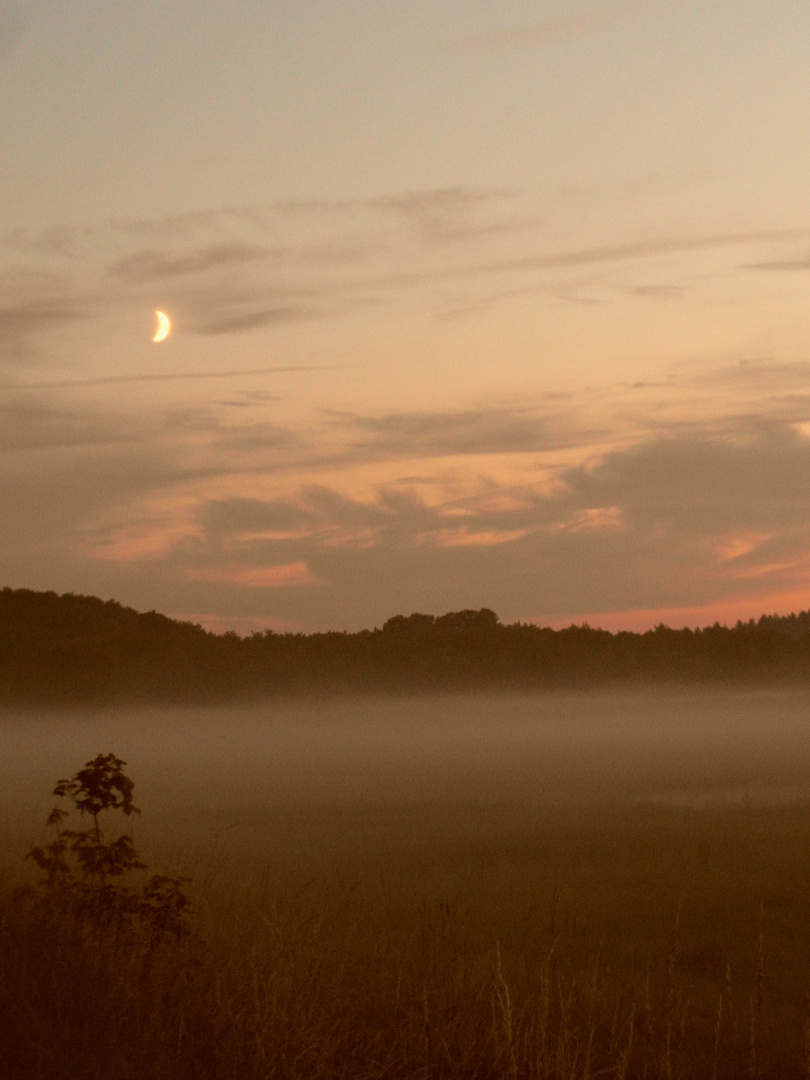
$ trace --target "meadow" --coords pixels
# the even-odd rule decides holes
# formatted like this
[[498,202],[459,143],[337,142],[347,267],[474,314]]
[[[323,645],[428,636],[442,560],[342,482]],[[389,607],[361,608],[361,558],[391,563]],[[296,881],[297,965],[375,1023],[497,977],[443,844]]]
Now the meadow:
[[[701,690],[671,688],[645,691],[280,701],[252,708],[5,714],[0,765],[0,1011],[4,1077],[67,1080],[110,1074],[156,1078],[579,1078],[594,1077],[810,1077],[810,932],[810,700],[804,690]],[[122,756],[143,816],[114,823],[119,832],[132,829],[139,855],[154,872],[192,877],[187,936],[158,941],[132,928],[99,924],[24,887],[39,877],[25,852],[46,840],[52,786],[98,752]]]

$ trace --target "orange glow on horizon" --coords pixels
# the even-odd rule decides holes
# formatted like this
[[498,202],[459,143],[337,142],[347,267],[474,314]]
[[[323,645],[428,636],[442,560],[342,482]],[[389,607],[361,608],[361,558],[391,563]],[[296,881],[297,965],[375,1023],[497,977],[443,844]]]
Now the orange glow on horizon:
[[562,616],[529,618],[521,620],[556,629],[562,629],[575,625],[587,624],[595,629],[602,629],[614,633],[625,631],[643,633],[662,624],[674,629],[707,627],[716,624],[732,626],[739,621],[757,620],[763,615],[777,614],[783,616],[810,609],[810,589],[797,593],[766,594],[759,598],[732,599],[704,605],[630,609],[625,611],[589,612]]

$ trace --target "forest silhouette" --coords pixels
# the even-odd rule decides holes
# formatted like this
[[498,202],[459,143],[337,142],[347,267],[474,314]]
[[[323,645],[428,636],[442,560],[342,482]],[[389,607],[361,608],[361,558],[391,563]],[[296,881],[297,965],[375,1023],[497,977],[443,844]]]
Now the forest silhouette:
[[141,613],[117,603],[87,596],[5,588],[0,593],[0,703],[9,704],[219,703],[282,694],[360,692],[443,692],[486,688],[526,690],[672,681],[676,682],[762,684],[810,680],[810,611],[786,616],[771,615],[737,625],[677,630],[661,625],[645,633],[603,631],[584,624],[557,630],[525,623],[502,624],[491,609],[454,611],[437,617],[428,614],[396,615],[376,629],[357,632],[294,633],[256,632],[243,639],[233,632],[216,634],[192,623],[174,620],[154,611]]

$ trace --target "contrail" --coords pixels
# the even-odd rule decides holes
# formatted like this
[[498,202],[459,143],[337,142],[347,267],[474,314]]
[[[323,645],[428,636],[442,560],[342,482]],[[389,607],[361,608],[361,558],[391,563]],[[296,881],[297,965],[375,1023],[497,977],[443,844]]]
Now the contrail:
[[79,380],[68,380],[0,385],[0,391],[11,391],[16,390],[77,388],[116,384],[145,382],[217,379],[245,376],[295,372],[320,371],[330,369],[319,366],[289,366],[283,367],[207,372],[143,375],[132,375],[110,376]]

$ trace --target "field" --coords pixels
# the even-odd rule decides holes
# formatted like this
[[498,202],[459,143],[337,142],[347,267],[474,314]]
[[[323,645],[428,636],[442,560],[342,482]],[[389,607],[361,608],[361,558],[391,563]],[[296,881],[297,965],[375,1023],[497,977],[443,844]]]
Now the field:
[[[0,1066],[10,1078],[163,1077],[364,1078],[807,1077],[810,950],[810,700],[803,691],[669,691],[287,703],[252,710],[8,716],[1,721],[6,749],[0,767],[0,847],[6,872],[0,920],[0,1016],[9,1049]],[[143,816],[134,820],[135,845],[151,871],[192,876],[190,936],[157,944],[45,904],[16,886],[37,877],[21,860],[33,843],[43,843],[52,786],[98,752],[124,757]]]

